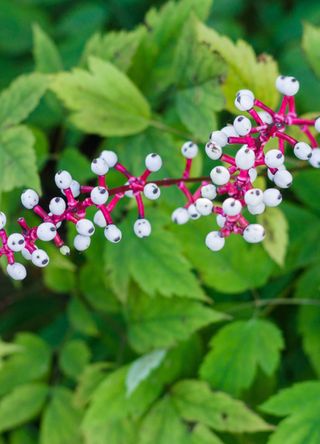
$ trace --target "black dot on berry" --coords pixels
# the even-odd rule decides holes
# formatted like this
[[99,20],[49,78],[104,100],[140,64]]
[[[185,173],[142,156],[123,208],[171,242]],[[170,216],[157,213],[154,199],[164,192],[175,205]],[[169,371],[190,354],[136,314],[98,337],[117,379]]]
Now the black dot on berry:
[[281,159],[282,157],[282,153],[278,153],[280,154],[277,154],[276,158],[277,156],[277,159]]
[[217,168],[216,171],[217,173],[221,173],[221,169],[219,168]]
[[192,147],[193,146],[193,142],[190,142],[189,145],[189,147]]
[[245,152],[246,154],[249,153],[250,150],[248,149],[249,148],[245,149]]
[[239,121],[237,122],[241,122],[243,119],[243,118],[241,115],[240,118],[239,116],[237,120]]
[[310,159],[312,157],[312,153],[311,153],[307,155],[307,158]]
[[48,263],[48,259],[44,259],[42,262],[43,265],[46,265]]
[[55,227],[51,227],[50,230],[50,231],[55,232],[56,231]]
[[259,196],[260,194],[260,190],[256,190],[256,195]]
[[119,242],[120,241],[120,237],[118,237],[114,239],[114,242]]
[[55,197],[55,202],[58,203],[60,202],[60,198],[58,196],[56,199]]
[[94,228],[90,228],[88,231],[90,234],[94,232]]
[[298,81],[294,78],[291,79],[291,80],[293,83]]
[[21,239],[21,241],[20,239],[18,243],[21,245],[24,243],[24,240]]
[[152,158],[153,156],[153,158],[157,156],[157,154],[156,153],[152,153],[151,156]]

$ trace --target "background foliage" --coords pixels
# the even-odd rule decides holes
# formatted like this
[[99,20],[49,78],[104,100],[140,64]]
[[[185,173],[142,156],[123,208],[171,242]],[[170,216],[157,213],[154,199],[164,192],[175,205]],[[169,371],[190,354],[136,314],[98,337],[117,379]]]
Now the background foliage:
[[[107,245],[101,232],[97,234],[89,252],[66,259],[51,247],[51,266],[42,273],[33,268],[24,286],[15,285],[1,273],[0,372],[0,444],[263,444],[318,444],[320,440],[320,276],[319,171],[304,169],[295,173],[294,186],[280,210],[268,214],[266,224],[280,233],[275,242],[252,247],[233,237],[222,252],[213,255],[204,247],[203,238],[215,222],[204,218],[181,228],[171,226],[169,212],[183,201],[173,189],[165,191],[160,203],[147,209],[154,228],[152,237],[141,242],[131,232],[135,211],[128,200],[117,214],[125,235],[120,245]],[[140,173],[146,153],[158,151],[166,162],[161,176],[178,176],[182,166],[178,146],[191,135],[200,143],[205,142],[209,132],[231,119],[234,111],[231,98],[239,87],[247,87],[273,107],[279,100],[273,82],[279,71],[297,76],[302,83],[297,105],[302,113],[319,112],[320,74],[320,10],[318,2],[230,0],[180,0],[149,11],[147,0],[98,1],[28,0],[0,1],[0,84],[3,89],[0,99],[0,179],[1,209],[9,213],[11,229],[20,210],[19,194],[23,185],[42,190],[44,204],[56,193],[51,180],[56,168],[67,168],[79,181],[91,181],[89,161],[103,146],[117,150],[121,159],[136,173]],[[197,162],[194,174],[209,171],[210,163],[204,157]],[[118,177],[110,175],[114,185]]]

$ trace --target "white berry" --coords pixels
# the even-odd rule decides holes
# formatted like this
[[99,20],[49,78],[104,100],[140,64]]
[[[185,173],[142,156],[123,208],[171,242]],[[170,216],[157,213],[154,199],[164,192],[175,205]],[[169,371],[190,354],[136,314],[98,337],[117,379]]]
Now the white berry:
[[222,166],[218,166],[216,167],[215,167],[211,170],[210,175],[212,182],[217,185],[225,185],[230,179],[230,174],[227,168]]
[[115,225],[113,224],[108,224],[104,231],[104,234],[107,240],[113,243],[117,243],[121,241],[122,237],[122,233],[120,229]]
[[[80,183],[75,180],[72,180],[71,183],[70,187],[73,197],[76,198],[80,195],[81,190],[80,185]],[[65,195],[65,191],[63,190],[62,189],[62,194]]]
[[[268,168],[267,172],[268,178],[272,181],[274,181],[274,178],[275,174],[271,172],[272,171]],[[282,171],[286,170],[286,168],[284,164],[283,164],[278,167],[277,168],[278,171]]]
[[254,168],[250,168],[248,172],[249,174],[250,181],[253,182],[256,180],[257,176],[257,170]]
[[219,146],[209,141],[205,146],[205,151],[208,157],[213,160],[219,160],[222,155],[222,148]]
[[265,210],[265,204],[262,202],[257,205],[249,205],[247,206],[248,210],[251,214],[256,215],[262,214]]
[[240,116],[236,117],[233,123],[233,125],[235,129],[239,136],[243,136],[248,135],[252,127],[250,120],[247,117],[243,116]]
[[221,234],[221,233],[217,231],[213,231],[209,233],[208,233],[205,240],[205,243],[208,248],[213,251],[218,251],[222,249],[224,247],[225,243],[225,239]]
[[95,213],[93,221],[96,225],[102,228],[105,228],[107,224],[106,220],[101,210],[99,210]]
[[272,149],[266,153],[265,156],[265,161],[266,165],[270,168],[279,168],[284,162],[284,156],[282,152],[280,150],[276,149]]
[[143,191],[146,198],[150,199],[151,200],[155,200],[159,198],[161,193],[160,190],[160,189],[156,184],[152,183],[147,183],[149,184],[146,184]]
[[263,123],[267,124],[271,124],[273,123],[273,119],[271,115],[267,112],[263,110],[262,111],[258,111],[258,114],[260,118],[263,122]]
[[25,246],[25,240],[23,236],[20,234],[18,233],[14,233],[10,235],[7,240],[7,244],[10,249],[15,252],[21,252]]
[[198,152],[198,147],[194,142],[190,141],[184,143],[181,149],[182,154],[185,158],[190,159],[192,159],[197,156]]
[[270,189],[266,189],[263,194],[263,200],[266,206],[271,207],[275,207],[279,205],[282,201],[282,195],[280,191],[278,189],[274,188],[268,188]]
[[294,152],[295,156],[301,160],[307,160],[311,158],[312,154],[312,149],[310,145],[304,142],[299,142],[295,144],[294,148]]
[[157,154],[156,153],[152,153],[148,155],[145,160],[145,164],[147,169],[152,172],[156,172],[160,170],[162,166],[162,161],[161,157]]
[[108,150],[103,150],[105,151],[102,151],[99,157],[101,158],[105,161],[109,168],[110,168],[114,167],[117,163],[118,161],[118,157],[116,153],[112,151]]
[[274,182],[278,187],[283,188],[288,188],[291,186],[293,179],[293,178],[290,172],[286,170],[279,170],[275,173],[274,178]]
[[294,96],[299,90],[300,85],[297,79],[291,76],[286,76],[280,75],[276,80],[276,87],[279,92],[284,95],[289,96]]
[[5,213],[1,212],[0,213],[0,230],[4,229],[5,225],[6,225],[6,221],[7,221]]
[[63,199],[59,197],[55,197],[50,201],[49,206],[50,212],[54,215],[61,216],[64,212],[66,209],[66,203]]
[[64,170],[61,170],[57,172],[55,176],[55,181],[56,185],[59,189],[63,190],[67,189],[71,187],[72,179],[72,177],[70,173]]
[[264,239],[265,235],[265,231],[263,226],[259,224],[249,224],[245,229],[243,233],[243,237],[247,242],[252,243],[258,243],[262,241]]
[[232,198],[227,198],[223,203],[222,208],[225,215],[230,216],[235,216],[241,213],[242,205],[240,201],[236,199]]
[[92,202],[96,205],[102,205],[106,203],[108,199],[109,195],[109,194],[106,188],[97,186],[99,187],[97,187],[93,188],[90,195]]
[[255,188],[254,188],[247,191],[244,196],[244,199],[247,205],[251,205],[253,206],[261,204],[263,200],[263,194],[262,190]]
[[79,251],[83,251],[87,250],[90,246],[91,242],[91,238],[87,236],[83,236],[79,234],[75,236],[74,241],[74,248]]
[[172,221],[177,224],[181,225],[186,223],[189,221],[190,217],[189,213],[187,209],[182,207],[174,210],[171,216]]
[[248,170],[255,166],[255,155],[253,151],[245,145],[243,147],[238,150],[235,157],[235,161],[238,168],[244,170]]
[[235,102],[234,102],[236,107],[241,111],[247,111],[253,108],[254,104],[254,95],[252,91],[248,90],[241,90],[237,92]]
[[49,258],[47,254],[44,250],[38,249],[37,249],[32,253],[31,257],[32,263],[36,266],[41,268],[46,267],[49,263]]
[[79,234],[83,236],[91,236],[94,234],[95,230],[94,224],[88,219],[82,219],[78,221],[76,225],[76,229],[78,233]]
[[27,261],[31,260],[32,254],[33,253],[31,253],[25,248],[24,247],[21,251],[21,253],[24,259],[29,260]]
[[313,167],[317,168],[320,168],[320,148],[315,148],[312,150],[312,154],[310,160],[309,158],[309,162]]
[[200,218],[201,215],[194,204],[190,204],[188,208],[188,213],[191,219],[195,220]]
[[195,203],[196,208],[199,213],[203,216],[207,216],[211,214],[212,212],[213,207],[213,203],[209,199],[205,198],[198,198]]
[[108,164],[105,161],[102,157],[101,157],[93,160],[91,164],[91,169],[93,173],[99,176],[102,176],[106,174],[109,170]]
[[212,184],[208,184],[201,187],[201,195],[204,199],[205,198],[212,200],[216,198],[217,194],[216,187]]
[[317,132],[320,132],[320,117],[318,117],[315,121],[315,122],[314,126]]
[[60,253],[64,256],[69,256],[71,251],[70,252],[70,248],[66,245],[64,245],[60,247]]
[[37,229],[37,236],[40,240],[45,241],[50,241],[54,239],[57,233],[56,230],[56,226],[53,224],[49,222],[45,222],[41,224],[40,224]]
[[39,196],[35,191],[31,189],[26,189],[21,195],[21,201],[23,206],[27,209],[33,209],[39,202]]
[[227,145],[228,141],[228,136],[222,131],[213,131],[210,135],[210,141],[219,147],[221,147],[221,148]]
[[221,129],[221,133],[222,132],[228,137],[226,138],[233,137],[237,137],[238,135],[234,128],[235,127],[231,124],[229,124],[227,125]]
[[20,281],[20,280],[24,280],[27,274],[26,268],[21,264],[16,262],[16,263],[7,265],[7,272],[8,274],[12,279]]
[[150,236],[152,229],[150,222],[146,219],[142,218],[135,221],[134,226],[134,232],[138,238],[144,238]]
[[216,218],[217,225],[222,228],[224,227],[226,222],[227,218],[221,214],[218,214]]

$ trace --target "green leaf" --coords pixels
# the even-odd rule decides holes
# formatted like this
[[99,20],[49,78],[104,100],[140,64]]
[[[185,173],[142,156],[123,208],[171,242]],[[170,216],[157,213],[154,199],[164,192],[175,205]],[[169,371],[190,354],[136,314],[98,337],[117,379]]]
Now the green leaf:
[[280,444],[284,443],[293,444],[318,444],[320,437],[320,424],[319,420],[320,398],[320,382],[316,381],[310,381],[297,384],[274,395],[261,406],[262,411],[278,416],[283,416],[292,415],[279,424],[276,430],[269,439],[268,444]]
[[87,43],[82,58],[83,63],[87,63],[90,56],[94,56],[106,61],[110,62],[122,71],[126,72],[130,66],[134,55],[146,31],[144,27],[139,27],[133,31],[128,32],[126,31],[111,32],[104,34],[97,33],[92,36]]
[[130,365],[126,379],[126,383],[127,395],[130,396],[143,380],[147,378],[153,370],[159,367],[166,355],[166,350],[162,349],[158,349],[153,351],[148,354],[141,357],[135,361]]
[[0,170],[2,173],[0,179],[0,191],[8,191],[18,187],[27,186],[36,189],[38,192],[40,189],[40,181],[37,173],[36,156],[33,148],[34,142],[34,137],[31,131],[24,126],[18,126],[1,131],[0,136]]
[[175,298],[170,299],[154,298],[145,295],[133,296],[129,304],[127,313],[129,330],[129,339],[131,344],[138,352],[142,352],[159,347],[169,347],[176,344],[177,341],[186,339],[197,330],[211,323],[218,322],[229,318],[224,314],[216,311],[197,302]]
[[37,106],[41,98],[44,94],[49,84],[49,78],[45,75],[38,73],[34,73],[26,75],[22,75],[12,82],[10,86],[1,93],[0,98],[0,127],[3,128],[18,124],[27,118],[30,114]]
[[152,296],[158,294],[168,297],[176,296],[194,299],[205,299],[204,294],[195,276],[192,272],[190,264],[181,253],[181,248],[174,236],[163,228],[164,218],[159,211],[153,212],[149,211],[152,227],[152,236],[142,239],[137,238],[133,233],[133,227],[135,216],[133,211],[128,214],[125,221],[121,226],[124,236],[123,242],[116,244],[106,244],[106,267],[110,274],[110,282],[119,299],[123,301],[127,299],[130,277],[138,284],[143,291]]
[[307,208],[308,207],[313,210],[316,214],[320,215],[320,210],[318,204],[317,204],[320,198],[320,182],[319,173],[317,169],[308,169],[308,170],[297,172],[294,177],[292,188],[295,194]]
[[52,73],[60,71],[63,69],[63,64],[58,50],[55,44],[52,39],[48,36],[38,24],[33,24],[33,38],[34,42],[33,53],[35,63],[35,67],[36,71],[44,73]]
[[46,375],[49,369],[51,354],[48,346],[43,340],[35,335],[28,333],[21,333],[16,337],[15,344],[21,351],[10,356],[0,368],[0,395],[7,393],[15,387],[41,378]]
[[[10,434],[10,441],[9,439],[10,444],[38,444],[37,434],[33,428],[30,428],[26,426],[24,426],[13,430]],[[0,442],[2,444],[1,439]]]
[[320,44],[320,26],[317,27],[309,23],[304,23],[303,35],[302,46],[305,53],[307,59],[311,67],[317,76],[320,77],[320,57],[318,48]]
[[275,432],[273,433],[268,441],[268,444],[318,444],[320,441],[320,431],[319,412],[312,409],[310,411],[306,411],[292,416],[279,423]]
[[59,158],[58,166],[57,169],[67,170],[77,181],[81,182],[85,182],[95,177],[90,168],[90,163],[86,156],[85,156],[76,148],[70,148],[64,149]]
[[74,444],[82,442],[80,425],[82,416],[81,411],[75,408],[72,401],[72,392],[63,387],[56,387],[53,390],[50,402],[46,408],[41,422],[40,435],[40,444]]
[[70,322],[74,329],[86,335],[92,336],[96,336],[98,333],[98,329],[96,323],[92,314],[84,304],[77,297],[73,297],[70,302],[68,309],[68,315]]
[[320,404],[320,381],[308,381],[306,382],[298,383],[288,388],[282,390],[278,393],[274,395],[261,405],[260,409],[264,412],[277,416],[286,416],[299,413],[303,411],[308,411],[312,409],[319,412]]
[[172,390],[173,401],[184,420],[194,422],[198,422],[214,429],[214,430],[235,433],[266,431],[271,429],[271,426],[253,412],[247,408],[243,402],[233,399],[227,394],[220,392],[215,393],[211,391],[208,385],[204,382],[193,380],[187,380],[177,383]]
[[46,399],[48,392],[48,387],[44,384],[34,383],[32,384],[24,385],[16,388],[9,394],[4,397],[0,402],[0,432],[4,432],[20,425],[36,417],[40,412]]
[[220,329],[218,333],[212,338],[211,345],[212,349],[205,358],[200,371],[201,377],[209,382],[215,388],[220,389],[234,395],[239,395],[244,389],[248,389],[252,384],[257,373],[258,367],[260,367],[266,375],[272,375],[278,366],[280,359],[280,351],[284,348],[284,344],[281,332],[277,327],[268,321],[259,319],[252,319],[248,321],[236,321]]
[[108,363],[104,362],[99,362],[87,366],[79,376],[78,381],[78,385],[74,394],[74,399],[75,405],[79,407],[83,407],[87,405],[91,399],[94,392],[98,385],[104,380],[106,376],[106,372],[112,365]]
[[43,272],[44,281],[47,287],[54,291],[58,293],[65,293],[71,291],[75,288],[75,265],[71,261],[71,260],[64,256],[53,246],[47,244],[46,249],[48,253],[50,258],[50,266],[45,268]]
[[18,352],[20,352],[24,349],[18,345],[0,340],[0,359],[2,359],[2,358]]
[[[299,325],[299,331],[302,336],[303,342],[303,347],[305,352],[308,356],[315,371],[320,377],[320,345],[319,341],[320,329],[320,309],[318,305],[317,307],[311,306],[304,306],[299,309],[299,315],[298,319]],[[317,267],[317,273],[319,268]]]
[[62,371],[68,376],[76,380],[90,360],[91,354],[89,349],[85,342],[81,340],[72,340],[67,342],[66,342],[64,346],[61,351],[59,359],[59,364]]
[[196,32],[196,21],[193,15],[186,23],[179,41],[176,52],[174,62],[177,87],[176,100],[177,111],[181,120],[194,136],[202,140],[207,141],[209,133],[216,128],[216,112],[221,110],[224,105],[224,99],[220,85],[220,77],[225,74],[225,64],[221,58],[217,53],[213,53],[208,46],[198,42]]
[[207,427],[202,424],[198,424],[193,430],[192,435],[192,441],[191,439],[192,444],[223,444],[223,442]]
[[214,30],[199,22],[198,25],[198,40],[208,45],[213,50],[218,52],[228,65],[228,74],[223,88],[227,102],[226,108],[233,113],[238,112],[234,104],[235,95],[238,90],[245,88],[251,89],[257,98],[272,108],[278,104],[279,94],[274,86],[275,79],[278,75],[278,70],[277,65],[271,56],[264,54],[257,58],[252,47],[242,40],[233,43],[229,38],[220,35]]
[[75,126],[83,131],[104,136],[120,136],[138,133],[147,128],[150,117],[150,106],[140,92],[127,76],[110,63],[91,57],[89,61],[89,72],[81,69],[75,68],[71,73],[61,73],[56,75],[52,85],[52,89],[72,113],[70,119]]
[[158,11],[151,9],[147,14],[144,21],[148,31],[141,43],[134,58],[134,62],[130,72],[131,76],[139,86],[151,99],[156,100],[170,85],[175,83],[175,70],[172,62],[176,47],[176,43],[180,36],[183,27],[192,13],[201,19],[205,19],[208,15],[212,4],[212,0],[186,0],[175,2],[171,1],[167,3]]
[[265,284],[274,267],[273,263],[261,246],[257,245],[249,245],[239,236],[232,236],[228,238],[225,247],[220,251],[214,253],[205,247],[205,238],[207,234],[215,228],[211,218],[202,218],[196,221],[192,221],[183,226],[171,226],[171,229],[183,244],[185,253],[192,264],[199,274],[204,284],[224,293],[238,293],[250,289],[259,287]]
[[257,217],[257,219],[261,225],[265,228],[266,232],[266,236],[263,242],[263,246],[270,256],[278,265],[283,266],[285,262],[286,255],[288,243],[288,224],[287,220],[285,216],[281,210],[277,208],[267,208],[265,212]]
[[188,435],[186,427],[181,420],[176,408],[171,398],[168,396],[156,403],[144,419],[141,426],[139,444],[168,444],[166,443],[175,444],[184,444],[188,443]]

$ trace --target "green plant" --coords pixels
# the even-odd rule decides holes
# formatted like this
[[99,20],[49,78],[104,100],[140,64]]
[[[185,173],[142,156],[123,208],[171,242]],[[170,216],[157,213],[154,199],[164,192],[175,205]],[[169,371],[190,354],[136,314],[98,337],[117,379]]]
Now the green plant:
[[[71,444],[75,443],[102,444],[160,443],[181,444],[231,443],[312,444],[319,442],[319,339],[320,335],[319,250],[319,172],[301,167],[291,158],[290,167],[296,170],[292,191],[282,209],[266,213],[263,222],[274,235],[271,244],[250,246],[233,236],[224,250],[215,255],[203,248],[203,239],[213,223],[205,218],[182,228],[168,225],[169,214],[181,201],[175,189],[164,190],[162,202],[148,211],[153,221],[153,236],[144,242],[135,238],[131,228],[136,215],[129,200],[120,205],[115,215],[126,236],[126,243],[108,246],[98,232],[89,251],[67,258],[50,248],[51,266],[42,272],[33,269],[25,284],[15,286],[1,273],[0,372],[0,442],[8,444]],[[235,111],[231,98],[240,87],[253,89],[255,95],[273,107],[280,100],[273,86],[278,70],[276,62],[269,56],[257,57],[251,47],[243,41],[235,43],[204,24],[212,7],[209,0],[183,0],[149,12],[144,24],[131,31],[117,31],[91,36],[85,46],[79,63],[70,71],[64,70],[65,59],[41,26],[34,26],[34,46],[35,72],[21,76],[2,92],[0,99],[0,121],[1,209],[7,211],[9,224],[21,210],[16,203],[22,186],[31,186],[47,197],[55,194],[46,178],[58,169],[67,169],[81,181],[91,181],[94,177],[88,167],[90,159],[103,149],[112,148],[124,157],[134,174],[140,174],[148,152],[158,152],[169,169],[162,174],[173,177],[183,168],[177,147],[192,135],[200,145]],[[306,62],[319,75],[318,49],[320,41],[320,28],[306,24],[303,40]],[[200,175],[211,167],[204,155],[192,167],[192,175]],[[110,173],[111,186],[116,185],[116,177]],[[65,235],[70,240],[75,234],[71,229]],[[112,81],[112,98],[107,92]],[[315,118],[317,109],[306,118]],[[259,189],[266,185],[260,179]]]

